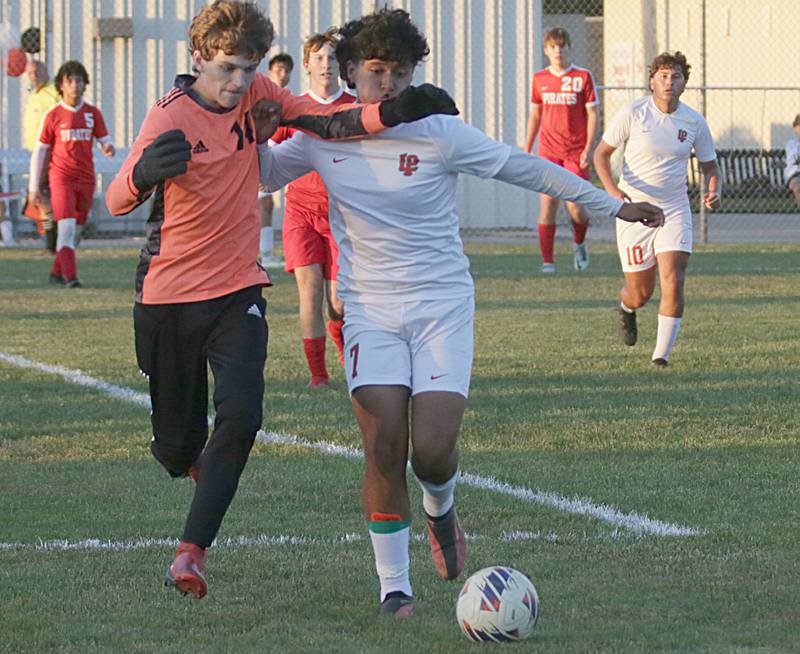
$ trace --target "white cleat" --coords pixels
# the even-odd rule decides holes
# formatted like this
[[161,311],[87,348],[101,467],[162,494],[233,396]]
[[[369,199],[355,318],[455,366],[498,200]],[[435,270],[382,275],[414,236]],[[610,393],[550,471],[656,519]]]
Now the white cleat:
[[556,267],[554,263],[543,263],[541,267],[541,273],[546,274],[554,274],[556,271]]
[[582,272],[588,269],[589,261],[588,249],[585,243],[574,245],[574,267],[576,271]]
[[284,264],[284,260],[280,257],[275,255],[260,255],[260,265],[264,268],[268,269],[272,269],[283,268]]

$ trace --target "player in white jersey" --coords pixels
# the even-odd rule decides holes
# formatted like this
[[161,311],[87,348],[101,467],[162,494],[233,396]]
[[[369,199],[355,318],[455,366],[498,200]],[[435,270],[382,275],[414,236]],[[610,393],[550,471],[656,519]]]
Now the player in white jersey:
[[786,182],[788,187],[793,194],[797,204],[800,205],[800,114],[797,114],[792,124],[795,133],[795,137],[788,141],[785,147],[786,165],[784,173]]
[[[333,147],[300,134],[276,147],[261,149],[261,177],[271,191],[312,170],[320,173],[329,193],[331,229],[340,249],[338,288],[344,307],[345,368],[354,411],[362,431],[366,466],[363,485],[364,507],[380,581],[381,613],[403,618],[413,611],[408,545],[411,514],[405,479],[410,437],[413,448],[411,464],[421,486],[433,560],[440,578],[455,579],[464,566],[467,545],[453,504],[458,460],[456,445],[469,388],[473,350],[474,287],[460,237],[456,203],[456,185],[459,172],[494,178],[583,205],[603,215],[662,224],[663,212],[648,203],[624,204],[556,165],[495,141],[454,117],[418,121],[416,128],[385,129],[385,137],[340,143]],[[410,85],[415,67],[429,52],[427,42],[404,10],[384,9],[343,26],[336,51],[343,77],[357,90],[359,101],[395,97]]]
[[[689,77],[690,66],[681,52],[659,54],[650,65],[650,86],[652,94],[628,103],[611,120],[594,155],[595,168],[607,192],[617,198],[651,202],[661,206],[665,214],[665,225],[655,230],[643,229],[637,225],[619,221],[616,225],[618,250],[626,282],[620,292],[620,335],[626,345],[633,346],[637,341],[636,309],[643,307],[653,294],[658,268],[661,290],[656,345],[650,360],[657,366],[666,366],[679,330],[684,309],[684,283],[689,256],[692,251],[692,216],[687,190],[687,165],[693,148],[707,183],[707,191],[702,199],[708,209],[713,210],[721,204],[720,177],[712,138],[705,117],[679,101]],[[614,151],[625,146],[621,179],[618,185],[611,174],[610,158]]]

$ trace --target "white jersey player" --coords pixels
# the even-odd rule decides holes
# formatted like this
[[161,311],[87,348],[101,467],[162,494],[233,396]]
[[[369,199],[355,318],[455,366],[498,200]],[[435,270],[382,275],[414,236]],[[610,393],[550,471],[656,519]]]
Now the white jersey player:
[[795,135],[785,146],[786,167],[784,173],[787,185],[794,197],[797,204],[800,205],[800,114],[797,114],[792,124]]
[[[636,310],[644,305],[654,293],[657,266],[660,275],[661,294],[656,345],[651,359],[657,366],[666,366],[680,326],[684,308],[684,281],[689,256],[692,251],[692,216],[687,190],[687,165],[693,148],[707,182],[707,191],[702,200],[708,209],[716,209],[720,203],[720,181],[713,141],[707,124],[703,116],[679,101],[689,76],[690,68],[683,53],[659,54],[650,65],[650,86],[653,94],[627,104],[611,120],[595,152],[594,161],[597,172],[609,194],[620,199],[652,202],[662,207],[665,215],[665,225],[653,230],[622,221],[616,223],[618,250],[626,282],[620,293],[620,334],[626,345],[633,346],[637,339]],[[610,158],[616,149],[624,146],[624,161],[620,183],[616,183],[611,173]]]
[[[623,203],[552,163],[495,141],[455,117],[419,121],[415,129],[391,128],[381,138],[342,142],[333,147],[300,134],[274,148],[262,150],[262,180],[273,190],[314,169],[320,174],[329,192],[331,229],[339,247],[338,291],[344,303],[345,369],[354,409],[363,434],[366,466],[363,489],[364,508],[376,560],[382,613],[404,618],[413,611],[408,548],[411,513],[406,485],[406,465],[410,439],[413,446],[412,467],[420,484],[434,563],[441,578],[454,579],[462,571],[466,553],[465,538],[453,505],[458,458],[456,444],[469,388],[473,350],[474,289],[460,237],[456,203],[456,183],[459,172],[497,179],[579,203],[603,215],[660,224],[664,215],[654,205]],[[405,11],[384,9],[343,26],[336,53],[348,83],[355,86],[360,101],[394,97],[410,85],[415,65],[428,54],[428,45]]]

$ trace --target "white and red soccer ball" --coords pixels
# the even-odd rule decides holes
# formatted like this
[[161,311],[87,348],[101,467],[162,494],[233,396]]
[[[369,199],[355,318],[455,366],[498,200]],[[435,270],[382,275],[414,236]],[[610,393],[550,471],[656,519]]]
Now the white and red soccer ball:
[[493,566],[479,570],[467,579],[459,595],[456,605],[456,617],[461,630],[471,640],[481,642],[498,642],[523,640],[532,634],[537,620],[539,608],[539,598],[533,583],[522,573],[512,568],[504,566]]

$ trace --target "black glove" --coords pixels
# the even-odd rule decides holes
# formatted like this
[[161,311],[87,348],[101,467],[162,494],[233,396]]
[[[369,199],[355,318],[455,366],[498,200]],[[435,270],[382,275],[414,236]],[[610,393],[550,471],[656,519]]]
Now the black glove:
[[392,127],[402,123],[412,122],[434,114],[458,115],[459,112],[453,100],[446,91],[430,84],[423,84],[417,87],[410,86],[396,97],[382,102],[379,106],[379,113],[381,121],[385,127]]
[[653,228],[663,226],[665,217],[662,210],[656,206],[646,202],[637,202],[635,203],[625,202],[618,213],[617,217],[627,222],[640,222],[646,226]]
[[133,184],[141,193],[145,193],[165,180],[186,172],[188,168],[187,164],[191,158],[191,146],[182,130],[176,129],[161,134],[156,139],[143,149],[140,159],[134,167],[132,177]]

